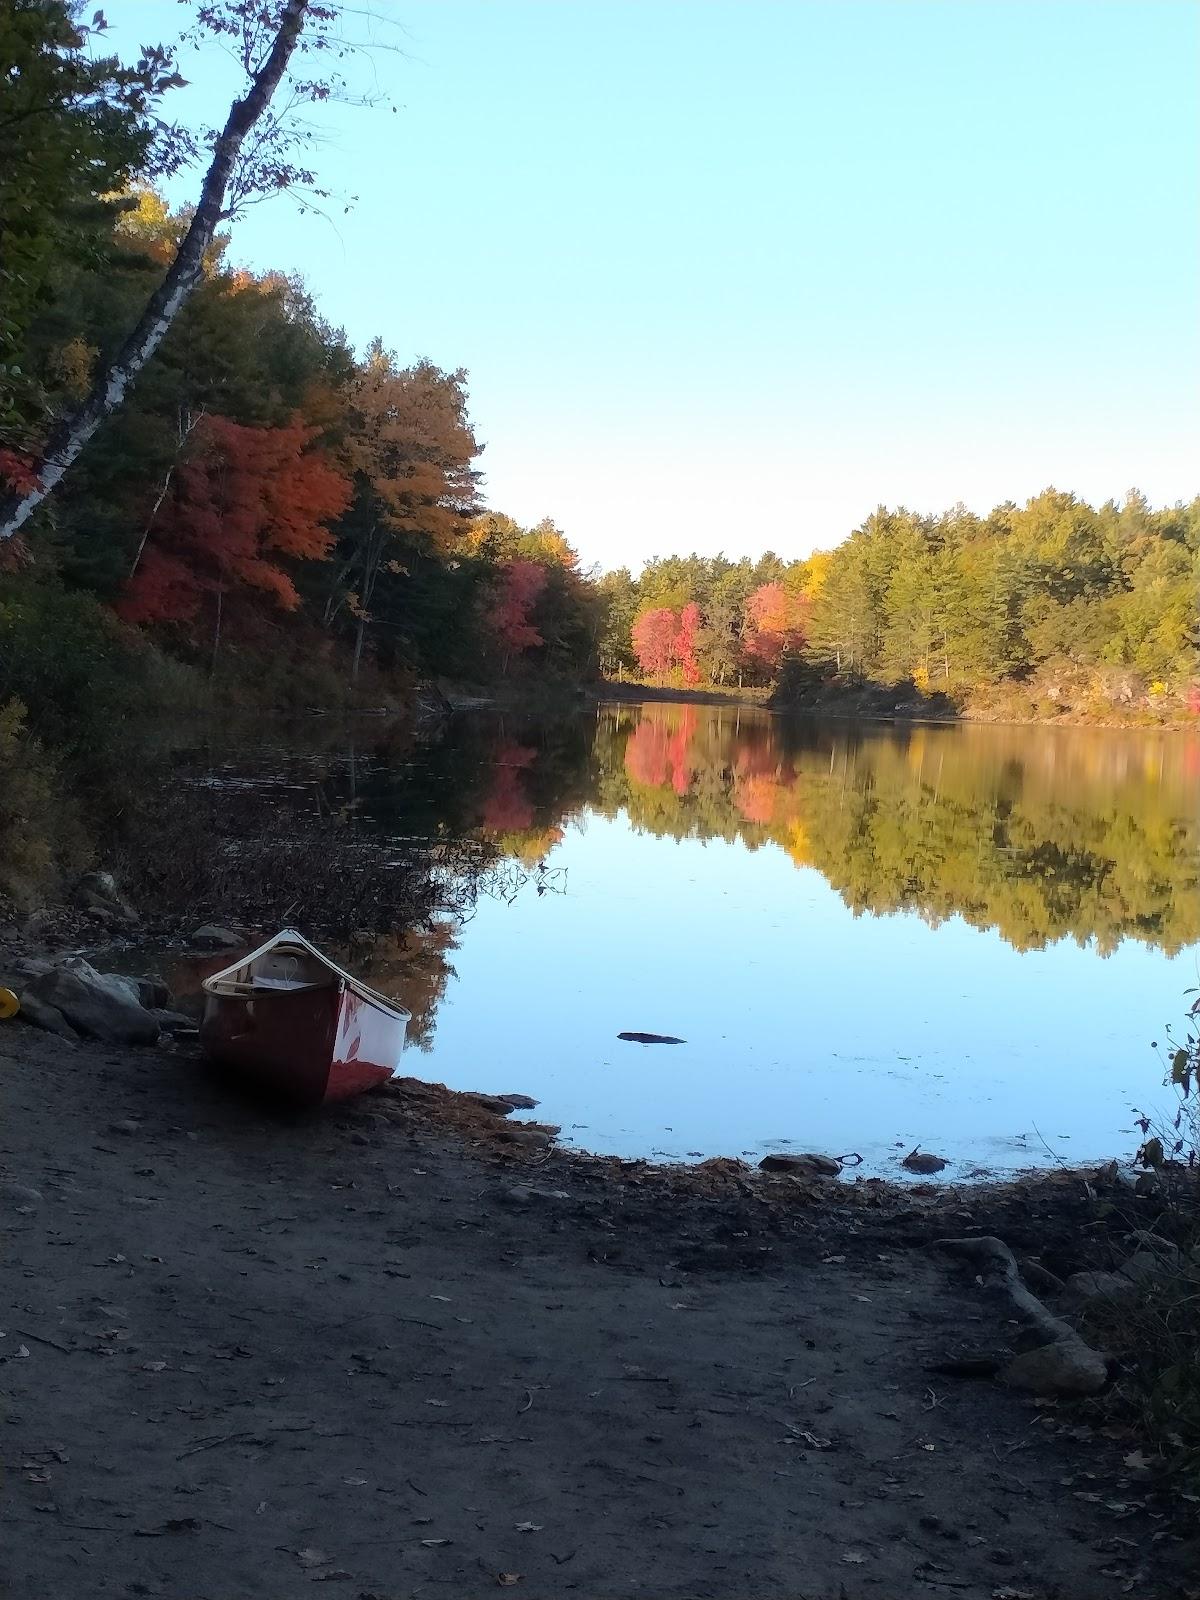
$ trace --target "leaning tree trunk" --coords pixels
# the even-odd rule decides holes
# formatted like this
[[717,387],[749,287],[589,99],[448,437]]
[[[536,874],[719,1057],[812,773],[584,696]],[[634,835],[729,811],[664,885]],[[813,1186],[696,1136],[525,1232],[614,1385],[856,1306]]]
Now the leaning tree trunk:
[[180,309],[201,278],[204,257],[220,221],[231,175],[246,137],[265,112],[285,72],[304,26],[309,0],[286,0],[277,35],[266,60],[253,78],[246,96],[233,104],[224,128],[216,141],[194,216],[163,282],[149,300],[139,320],[108,367],[103,371],[78,409],[58,420],[47,438],[33,487],[0,499],[0,543],[11,538],[57,486],[106,417],[122,404],[128,387],[154,353]]

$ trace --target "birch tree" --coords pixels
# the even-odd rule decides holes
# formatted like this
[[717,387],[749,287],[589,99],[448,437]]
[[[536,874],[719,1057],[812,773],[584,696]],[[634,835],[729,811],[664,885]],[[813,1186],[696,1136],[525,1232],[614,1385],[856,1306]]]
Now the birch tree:
[[181,308],[202,277],[205,257],[218,227],[258,197],[312,184],[312,176],[297,160],[298,144],[309,135],[293,118],[297,105],[330,98],[329,81],[292,82],[282,111],[271,109],[299,48],[327,48],[337,7],[308,0],[214,0],[198,5],[191,43],[203,36],[216,37],[236,56],[245,75],[245,91],[232,105],[224,125],[195,146],[209,145],[211,154],[191,221],[163,278],[112,359],[100,370],[84,400],[53,423],[39,454],[10,493],[0,499],[0,545],[14,537],[65,476],[106,417],[121,407],[129,388],[155,352]]

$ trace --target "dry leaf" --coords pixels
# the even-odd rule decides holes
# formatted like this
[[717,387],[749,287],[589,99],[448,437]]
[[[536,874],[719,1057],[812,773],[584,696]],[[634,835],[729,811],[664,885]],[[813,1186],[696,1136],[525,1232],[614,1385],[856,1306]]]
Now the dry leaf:
[[1142,1471],[1149,1470],[1151,1463],[1141,1450],[1136,1450],[1123,1457],[1124,1465],[1134,1471]]
[[306,1547],[295,1552],[300,1564],[305,1567],[311,1567],[328,1564],[333,1558],[316,1547]]
[[425,1538],[420,1541],[422,1546],[429,1548],[448,1546],[451,1542],[448,1538]]
[[497,1575],[497,1583],[501,1586],[512,1586],[523,1580],[523,1574],[502,1572]]
[[841,1557],[841,1561],[846,1564],[861,1564],[865,1563],[867,1558],[865,1554],[856,1550],[846,1550]]
[[544,1525],[536,1524],[530,1521],[524,1521],[514,1525],[516,1531],[527,1532],[542,1531]]

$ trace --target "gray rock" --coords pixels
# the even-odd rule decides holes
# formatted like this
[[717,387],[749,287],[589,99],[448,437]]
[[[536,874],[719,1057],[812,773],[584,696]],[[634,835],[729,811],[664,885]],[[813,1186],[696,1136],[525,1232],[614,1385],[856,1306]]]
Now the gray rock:
[[4,969],[9,978],[5,985],[16,990],[22,986],[14,979],[28,979],[50,971],[54,963],[48,959],[27,957],[6,957]]
[[173,996],[169,987],[164,980],[155,976],[136,976],[129,979],[136,989],[139,1001],[147,1010],[170,1009],[173,1004]]
[[763,1157],[759,1163],[760,1170],[785,1173],[797,1176],[816,1178],[835,1178],[841,1175],[841,1165],[836,1159],[817,1153],[772,1153]]
[[138,922],[137,914],[129,903],[122,897],[111,873],[104,871],[97,871],[84,874],[76,885],[74,899],[80,907],[107,920],[131,924]]
[[1177,1250],[1172,1257],[1165,1256],[1159,1249],[1137,1251],[1117,1269],[1118,1276],[1127,1284],[1144,1284],[1165,1276],[1181,1265],[1181,1258]]
[[109,1133],[130,1137],[138,1135],[142,1132],[142,1126],[137,1120],[130,1118],[110,1123],[108,1129]]
[[541,1202],[548,1202],[556,1204],[570,1200],[570,1194],[566,1191],[527,1186],[514,1186],[502,1192],[499,1197],[502,1203],[510,1205],[525,1206]]
[[541,1103],[536,1099],[524,1094],[510,1094],[506,1093],[495,1096],[494,1098],[507,1104],[510,1110],[533,1110]]
[[0,1202],[7,1207],[20,1208],[31,1208],[40,1204],[43,1198],[41,1193],[32,1187],[13,1182],[0,1182]]
[[246,944],[246,940],[232,930],[215,924],[206,924],[196,929],[191,936],[190,942],[196,947],[211,949],[232,949],[242,947]]
[[546,1149],[552,1144],[552,1136],[548,1133],[533,1129],[518,1127],[504,1127],[496,1136],[503,1142],[529,1149]]
[[1182,1264],[1182,1252],[1175,1244],[1146,1229],[1136,1229],[1126,1236],[1127,1242],[1134,1245],[1138,1253],[1148,1253],[1157,1256],[1161,1261],[1164,1267],[1176,1269]]
[[1130,1282],[1114,1273],[1102,1271],[1084,1270],[1071,1275],[1066,1281],[1065,1287],[1067,1292],[1077,1299],[1109,1298],[1129,1292]]
[[191,1032],[198,1030],[198,1023],[196,1019],[183,1013],[163,1008],[150,1008],[150,1013],[159,1023],[163,1032],[174,1033]]
[[1108,1376],[1106,1363],[1101,1356],[1077,1339],[1063,1338],[1017,1355],[1000,1371],[1000,1381],[1013,1388],[1038,1395],[1085,1395],[1097,1393],[1105,1386]]
[[514,1108],[506,1099],[481,1093],[467,1091],[463,1097],[478,1106],[483,1110],[498,1115],[508,1115]]
[[58,1008],[44,1001],[27,989],[20,994],[20,1016],[34,1026],[51,1033],[66,1041],[77,1042],[79,1036]]
[[142,1007],[132,980],[99,973],[81,958],[70,958],[48,972],[31,980],[21,996],[23,1008],[28,996],[54,1007],[78,1033],[115,1045],[134,1045],[155,1043],[162,1031],[156,1018]]

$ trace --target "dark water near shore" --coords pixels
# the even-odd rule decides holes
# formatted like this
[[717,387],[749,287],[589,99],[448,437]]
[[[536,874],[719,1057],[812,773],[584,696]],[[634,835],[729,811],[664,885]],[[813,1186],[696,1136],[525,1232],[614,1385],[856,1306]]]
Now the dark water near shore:
[[[1177,1015],[1200,966],[1200,737],[1023,728],[834,726],[709,705],[606,706],[551,720],[488,711],[462,715],[437,735],[400,746],[366,723],[224,748],[207,769],[210,786],[280,786],[351,818],[358,854],[384,862],[400,843],[429,842],[447,874],[463,870],[453,845],[465,837],[490,841],[499,855],[470,914],[447,915],[417,938],[366,928],[353,957],[369,980],[401,997],[416,1014],[403,1070],[461,1087],[531,1093],[568,1139],[592,1150],[678,1159],[788,1147],[864,1154],[866,1171],[885,1172],[916,1143],[952,1158],[952,1176],[1133,1152],[1133,1109],[1164,1098],[1151,1041]],[[618,1042],[625,1029],[680,1035],[687,1043],[669,1047]]]

